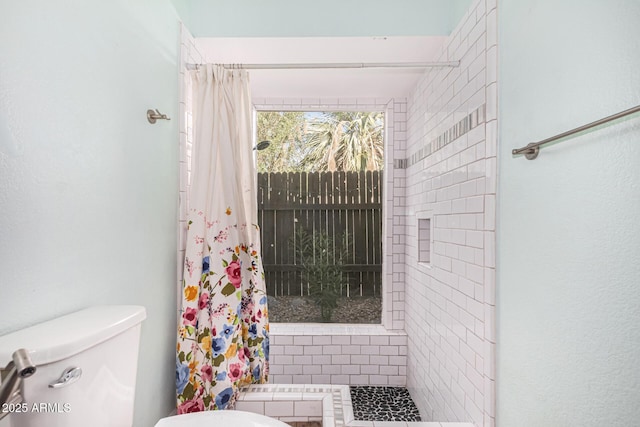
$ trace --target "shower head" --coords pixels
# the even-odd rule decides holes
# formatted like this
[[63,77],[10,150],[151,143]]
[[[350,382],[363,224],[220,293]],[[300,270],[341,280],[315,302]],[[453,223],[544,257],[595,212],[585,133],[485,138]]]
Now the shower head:
[[252,149],[260,151],[265,149],[268,148],[271,143],[271,141],[265,140],[260,142]]

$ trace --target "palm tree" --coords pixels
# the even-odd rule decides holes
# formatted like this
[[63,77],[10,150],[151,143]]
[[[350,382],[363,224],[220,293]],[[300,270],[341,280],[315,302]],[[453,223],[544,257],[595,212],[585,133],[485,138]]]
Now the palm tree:
[[307,125],[305,132],[305,143],[301,166],[303,170],[314,171],[323,170],[334,171],[338,170],[345,171],[378,170],[383,169],[383,112],[325,112],[320,118],[312,119]]

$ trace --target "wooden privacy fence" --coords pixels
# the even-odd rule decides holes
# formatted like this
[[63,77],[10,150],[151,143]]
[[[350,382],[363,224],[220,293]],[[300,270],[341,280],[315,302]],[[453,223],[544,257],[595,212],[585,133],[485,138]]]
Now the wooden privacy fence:
[[269,295],[309,295],[308,283],[303,283],[300,271],[296,266],[296,253],[293,242],[294,236],[300,229],[304,229],[310,234],[325,232],[328,236],[338,240],[346,235],[349,240],[347,260],[343,264],[343,283],[340,290],[344,297],[380,295],[382,262],[382,171],[363,171],[359,172],[324,172],[258,173],[258,213],[267,291]]

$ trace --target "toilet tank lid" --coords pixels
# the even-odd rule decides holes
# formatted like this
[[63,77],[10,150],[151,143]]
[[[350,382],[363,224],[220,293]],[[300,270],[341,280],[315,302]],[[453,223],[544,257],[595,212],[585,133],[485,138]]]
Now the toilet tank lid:
[[3,368],[11,359],[14,351],[21,348],[28,350],[32,361],[36,366],[55,362],[68,358],[105,341],[141,323],[146,317],[146,310],[143,306],[123,305],[104,305],[91,307],[20,330],[0,336],[0,364]]

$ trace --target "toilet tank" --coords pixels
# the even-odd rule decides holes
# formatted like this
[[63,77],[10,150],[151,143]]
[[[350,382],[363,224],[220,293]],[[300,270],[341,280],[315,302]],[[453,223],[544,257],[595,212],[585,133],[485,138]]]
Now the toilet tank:
[[[28,350],[31,360],[37,369],[34,375],[23,380],[23,393],[25,404],[12,408],[12,413],[8,417],[10,427],[132,427],[137,364],[141,323],[146,317],[145,308],[140,306],[95,306],[21,330],[0,337],[0,367],[4,368],[10,362],[14,351],[21,348]],[[49,385],[58,382],[65,370],[80,368],[73,371],[74,380],[54,388]],[[0,424],[4,427],[6,418]]]

